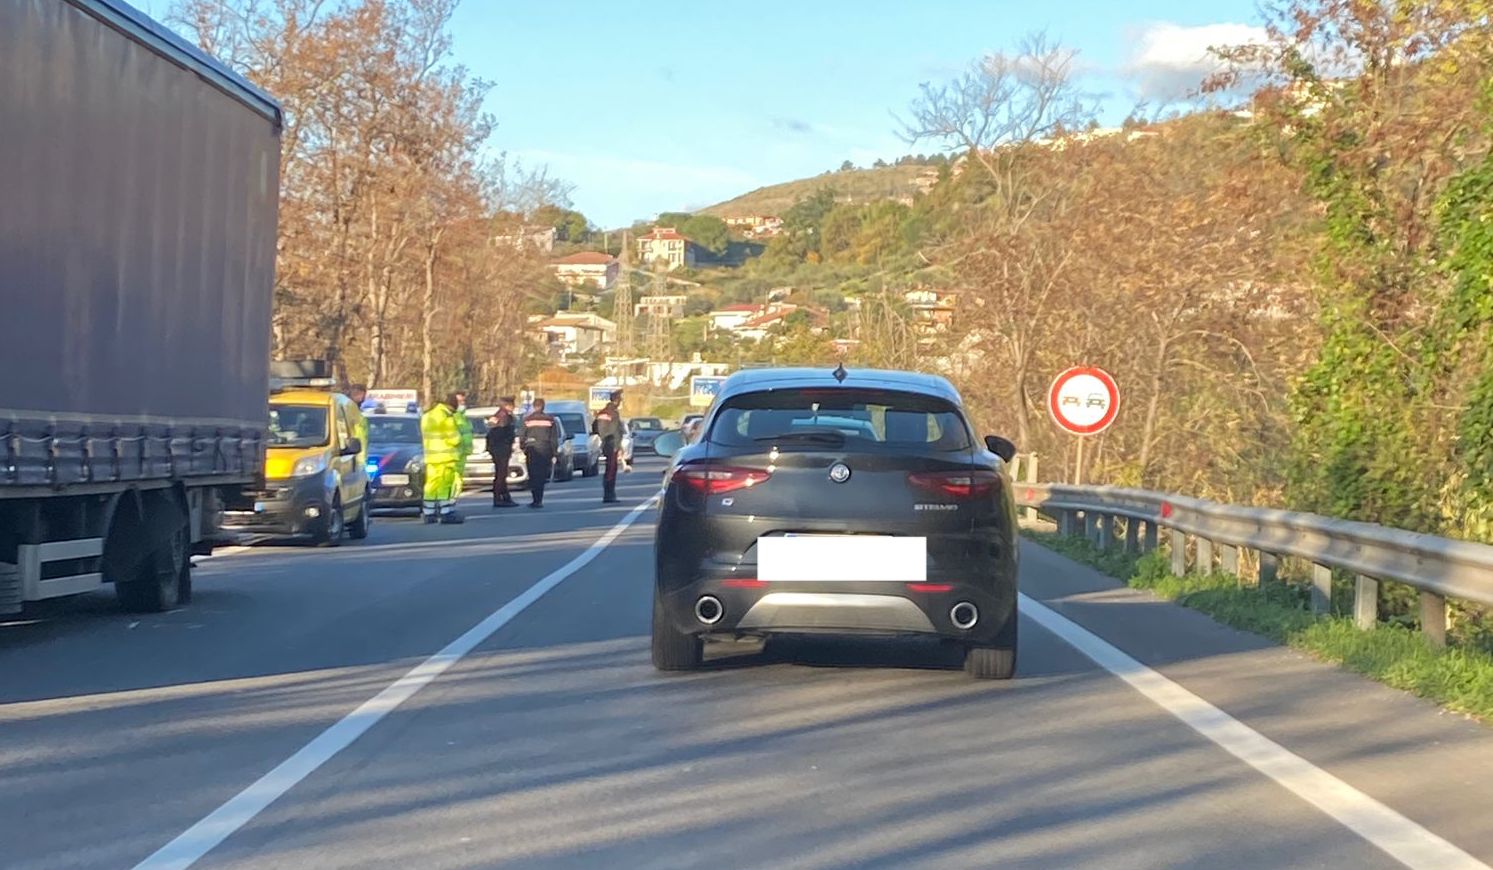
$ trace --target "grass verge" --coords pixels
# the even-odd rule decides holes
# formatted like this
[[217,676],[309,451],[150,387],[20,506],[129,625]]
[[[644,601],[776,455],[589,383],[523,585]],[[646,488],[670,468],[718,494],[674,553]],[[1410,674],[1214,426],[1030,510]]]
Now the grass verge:
[[1165,555],[1158,551],[1143,556],[1100,550],[1084,538],[1062,536],[1051,532],[1028,531],[1023,534],[1038,544],[1139,588],[1200,611],[1226,625],[1260,634],[1329,662],[1335,663],[1389,685],[1434,701],[1451,710],[1470,715],[1493,724],[1493,654],[1472,645],[1456,645],[1436,650],[1414,629],[1385,623],[1370,631],[1360,631],[1350,619],[1339,616],[1318,617],[1310,611],[1308,590],[1289,583],[1275,583],[1263,590],[1250,586],[1242,587],[1236,578],[1220,574],[1171,577]]

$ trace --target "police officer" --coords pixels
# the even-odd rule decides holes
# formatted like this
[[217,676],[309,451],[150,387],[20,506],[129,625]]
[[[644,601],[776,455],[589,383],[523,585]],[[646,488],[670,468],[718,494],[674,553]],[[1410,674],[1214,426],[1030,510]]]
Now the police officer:
[[622,391],[614,391],[610,394],[608,404],[595,415],[592,426],[592,433],[600,437],[602,442],[602,451],[605,464],[603,480],[603,503],[615,503],[619,501],[616,495],[616,482],[621,445],[625,432],[619,405],[622,398]]
[[440,522],[450,524],[462,523],[462,518],[455,510],[458,459],[461,446],[461,436],[456,420],[457,398],[453,393],[430,408],[421,418],[422,452],[425,469],[422,514],[426,523]]
[[494,478],[492,491],[494,508],[517,506],[508,489],[507,474],[516,434],[517,421],[514,411],[514,397],[501,397],[497,412],[489,419],[485,445],[494,465]]
[[544,490],[551,476],[555,456],[558,451],[558,436],[555,419],[545,411],[546,404],[544,398],[534,398],[533,409],[523,420],[523,443],[528,465],[530,490],[532,495],[531,508],[538,509],[543,507]]

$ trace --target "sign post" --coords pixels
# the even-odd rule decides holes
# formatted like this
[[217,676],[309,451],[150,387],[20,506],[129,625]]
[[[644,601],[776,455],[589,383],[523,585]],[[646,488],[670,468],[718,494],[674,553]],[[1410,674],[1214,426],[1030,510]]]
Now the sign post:
[[1113,423],[1119,411],[1120,395],[1116,380],[1104,370],[1089,366],[1077,366],[1060,373],[1050,387],[1048,398],[1049,411],[1059,427],[1077,437],[1074,484],[1081,484],[1083,479],[1083,451],[1085,439],[1106,429]]

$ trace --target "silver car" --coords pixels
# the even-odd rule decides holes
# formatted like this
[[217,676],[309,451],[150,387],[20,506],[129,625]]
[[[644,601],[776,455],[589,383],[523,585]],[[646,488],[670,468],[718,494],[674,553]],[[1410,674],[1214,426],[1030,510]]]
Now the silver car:
[[[491,488],[496,471],[492,457],[486,448],[487,421],[498,411],[496,407],[469,408],[466,412],[472,427],[474,440],[473,452],[468,458],[462,483],[468,491]],[[514,449],[510,456],[506,471],[509,489],[526,488],[528,483],[528,472],[526,458],[515,437]]]
[[547,403],[546,412],[559,419],[571,449],[573,469],[587,477],[595,476],[599,472],[602,442],[599,436],[592,434],[592,415],[585,402],[570,400],[557,400]]

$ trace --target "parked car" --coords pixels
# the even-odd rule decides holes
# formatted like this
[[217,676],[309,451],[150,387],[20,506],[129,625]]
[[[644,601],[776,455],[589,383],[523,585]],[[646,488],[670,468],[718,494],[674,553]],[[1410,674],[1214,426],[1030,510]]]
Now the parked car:
[[369,442],[367,464],[373,508],[418,508],[422,505],[424,480],[423,453],[419,416],[410,414],[374,414],[367,417]]
[[652,453],[654,440],[665,431],[662,420],[657,417],[636,417],[628,420],[627,428],[632,440],[632,450],[646,453]]
[[347,396],[325,389],[292,387],[271,395],[269,407],[269,440],[264,472],[265,488],[230,499],[225,506],[225,528],[276,535],[307,537],[324,546],[336,546],[345,535],[358,539],[366,538],[371,523],[366,449],[356,435],[364,421],[358,408]]
[[[498,410],[497,406],[469,408],[466,413],[473,430],[474,443],[473,453],[469,456],[463,477],[463,488],[473,491],[491,489],[496,471],[493,460],[486,447],[487,422]],[[528,473],[526,457],[520,446],[520,441],[516,435],[506,471],[509,489],[525,489],[528,484]]]
[[573,469],[587,477],[596,475],[599,471],[601,454],[601,437],[592,434],[592,416],[584,401],[557,400],[547,403],[546,411],[561,421],[572,452],[571,460]]
[[[573,479],[577,469],[572,439],[563,419],[555,416],[557,430],[556,435],[558,449],[552,465],[551,480],[555,482],[567,482]],[[524,433],[520,425],[518,443],[522,445],[524,438]],[[521,449],[515,458],[522,454]]]
[[656,440],[658,453],[672,458],[657,525],[652,634],[652,661],[661,670],[688,670],[701,665],[703,638],[788,634],[917,635],[946,639],[965,647],[965,672],[976,678],[1010,679],[1016,667],[1018,543],[1015,508],[1006,469],[1016,447],[1004,438],[975,439],[956,388],[941,377],[905,372],[768,369],[737,372],[726,381],[692,445],[673,432]]

